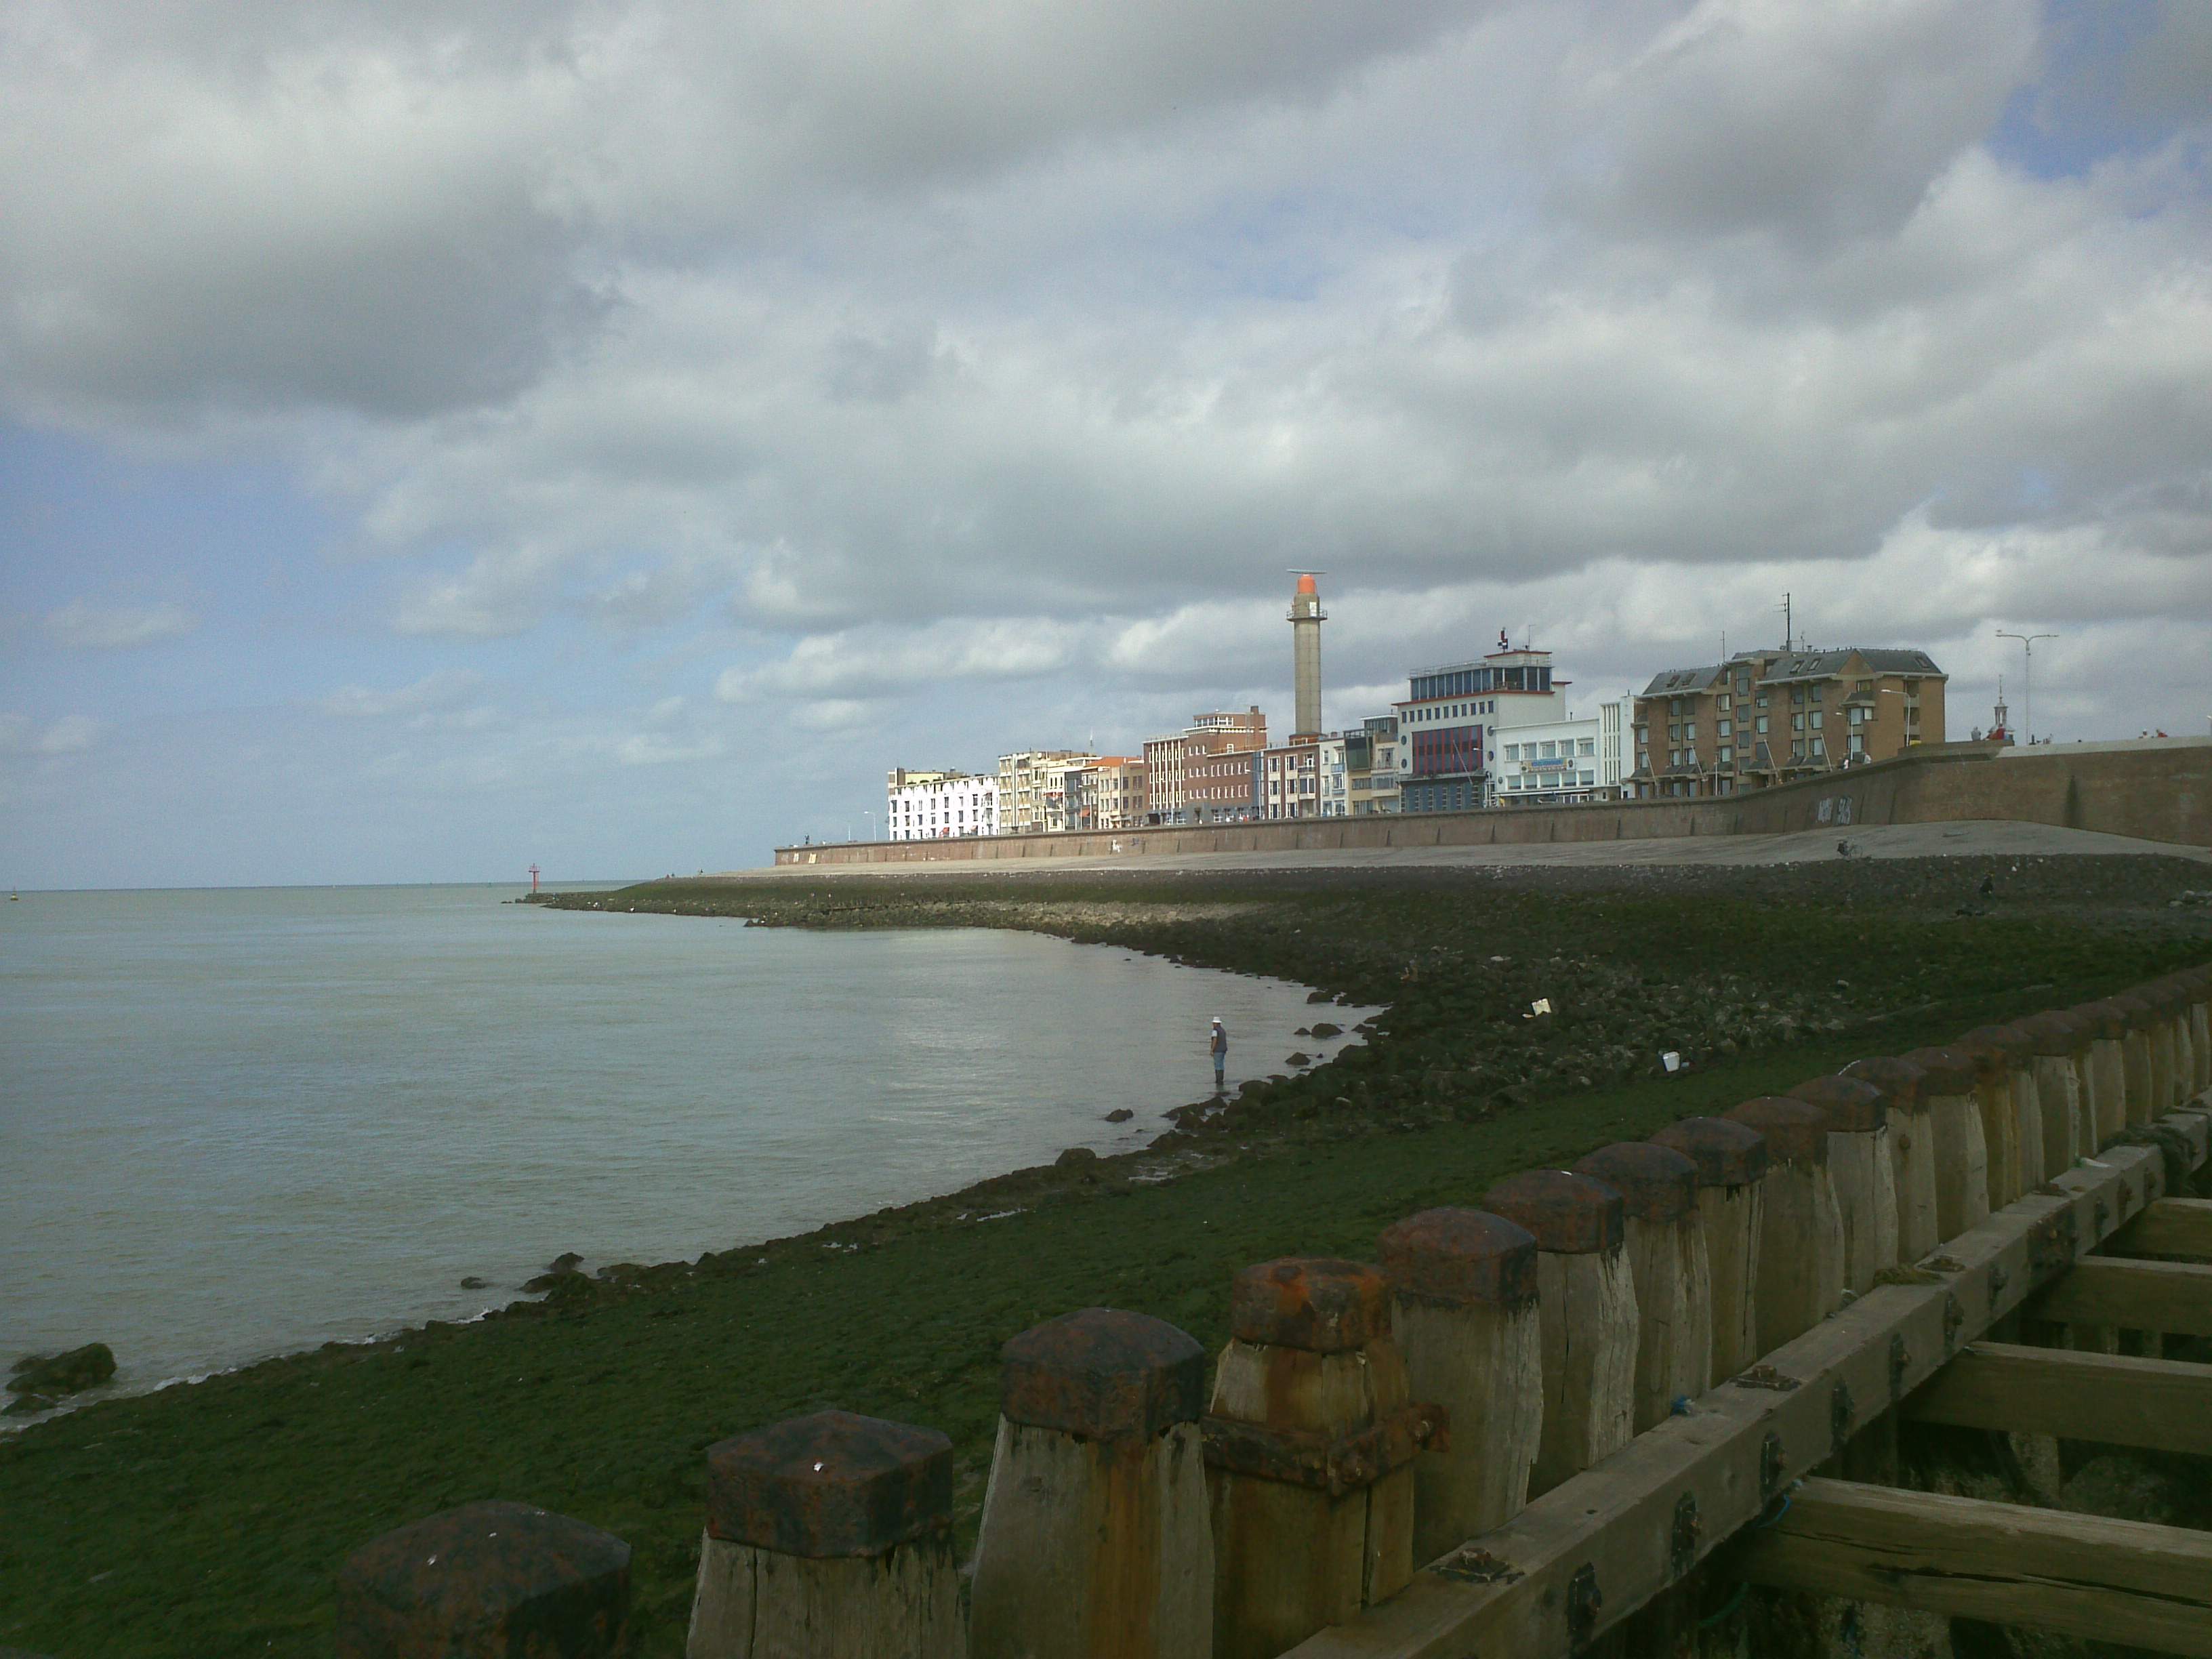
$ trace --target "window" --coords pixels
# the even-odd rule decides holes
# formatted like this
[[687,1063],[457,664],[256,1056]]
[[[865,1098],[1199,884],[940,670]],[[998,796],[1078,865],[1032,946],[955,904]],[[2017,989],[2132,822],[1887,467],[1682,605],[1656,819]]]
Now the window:
[[1578,753],[1582,756],[1594,756],[1595,751],[1595,739],[1586,738],[1578,740]]
[[1855,755],[1863,755],[1865,751],[1865,740],[1863,733],[1853,732],[1849,738],[1849,753]]
[[1805,716],[1802,714],[1794,714],[1791,717],[1791,729],[1795,732],[1802,732],[1805,728]]
[[1755,699],[1755,707],[1759,708],[1765,708],[1768,705],[1768,695],[1762,690]]
[[1697,727],[1694,721],[1686,722],[1684,728],[1684,737],[1686,741],[1695,741],[1697,735]]
[[1519,745],[1515,744],[1510,744],[1505,746],[1504,752],[1504,757],[1510,761],[1518,760],[1520,752]]
[[1730,738],[1733,733],[1733,720],[1723,718],[1717,722],[1717,736],[1722,738]]
[[1717,708],[1725,713],[1732,708],[1732,698],[1728,693],[1721,693],[1717,698]]
[[1757,733],[1763,735],[1769,732],[1769,717],[1761,714],[1755,718],[1755,727]]
[[1823,700],[1823,688],[1820,684],[1815,684],[1809,688],[1809,700],[1816,704]]
[[1725,766],[1732,763],[1734,757],[1733,746],[1723,744],[1717,750],[1717,763]]
[[1818,735],[1810,739],[1809,749],[1810,757],[1816,761],[1825,759],[1825,739]]
[[1540,757],[1543,759],[1558,759],[1556,741],[1547,740],[1541,743]]

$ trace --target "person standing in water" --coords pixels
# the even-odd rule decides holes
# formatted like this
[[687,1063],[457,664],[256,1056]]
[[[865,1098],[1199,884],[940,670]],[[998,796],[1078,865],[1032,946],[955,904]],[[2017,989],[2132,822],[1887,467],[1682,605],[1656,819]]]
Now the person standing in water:
[[1215,1076],[1217,1094],[1224,1088],[1224,1076],[1227,1042],[1225,1030],[1220,1018],[1217,1017],[1211,1021],[1210,1048]]

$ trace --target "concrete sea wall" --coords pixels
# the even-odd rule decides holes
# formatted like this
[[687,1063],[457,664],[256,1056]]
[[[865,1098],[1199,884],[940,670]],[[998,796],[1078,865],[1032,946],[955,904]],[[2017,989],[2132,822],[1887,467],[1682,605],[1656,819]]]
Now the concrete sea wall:
[[2212,846],[2212,738],[2166,739],[2014,749],[1979,743],[1929,746],[1898,759],[1739,796],[1263,823],[778,848],[777,865],[976,862],[1096,856],[1595,842],[1790,832],[1885,824],[2010,819],[2197,847]]

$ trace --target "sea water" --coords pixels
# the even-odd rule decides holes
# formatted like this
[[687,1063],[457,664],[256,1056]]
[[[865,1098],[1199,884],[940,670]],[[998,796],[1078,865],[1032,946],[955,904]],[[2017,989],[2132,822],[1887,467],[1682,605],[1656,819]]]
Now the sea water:
[[1125,1151],[1163,1131],[1163,1109],[1211,1093],[1206,1021],[1218,1014],[1231,1030],[1230,1080],[1280,1071],[1294,1049],[1322,1056],[1342,1043],[1293,1036],[1318,1016],[1349,1027],[1369,1011],[1309,1008],[1304,987],[1180,966],[1113,948],[988,929],[809,933],[700,918],[568,912],[501,903],[511,886],[32,893],[0,906],[0,1358],[100,1340],[117,1352],[120,1386],[144,1388],[330,1340],[358,1340],[428,1318],[464,1319],[507,1301],[560,1252],[599,1263],[686,1259],[944,1192],[1076,1146]]

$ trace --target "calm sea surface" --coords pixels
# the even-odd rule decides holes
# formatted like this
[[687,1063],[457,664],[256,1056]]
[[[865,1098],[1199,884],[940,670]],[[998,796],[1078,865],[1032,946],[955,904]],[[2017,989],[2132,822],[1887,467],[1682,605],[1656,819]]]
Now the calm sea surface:
[[[428,1318],[465,1318],[506,1301],[555,1255],[573,1249],[593,1264],[685,1258],[942,1192],[1075,1146],[1126,1149],[1161,1131],[1160,1112],[1210,1090],[1205,1022],[1218,1013],[1231,1030],[1231,1082],[1334,1047],[1291,1035],[1316,1015],[1299,987],[1176,966],[1109,948],[990,931],[815,934],[699,919],[561,913],[498,903],[505,886],[28,894],[0,908],[0,1364],[20,1353],[100,1339],[117,1351],[125,1386],[143,1387],[331,1339],[358,1339]],[[1117,1127],[1103,1115],[1125,1105],[1138,1117]]]

